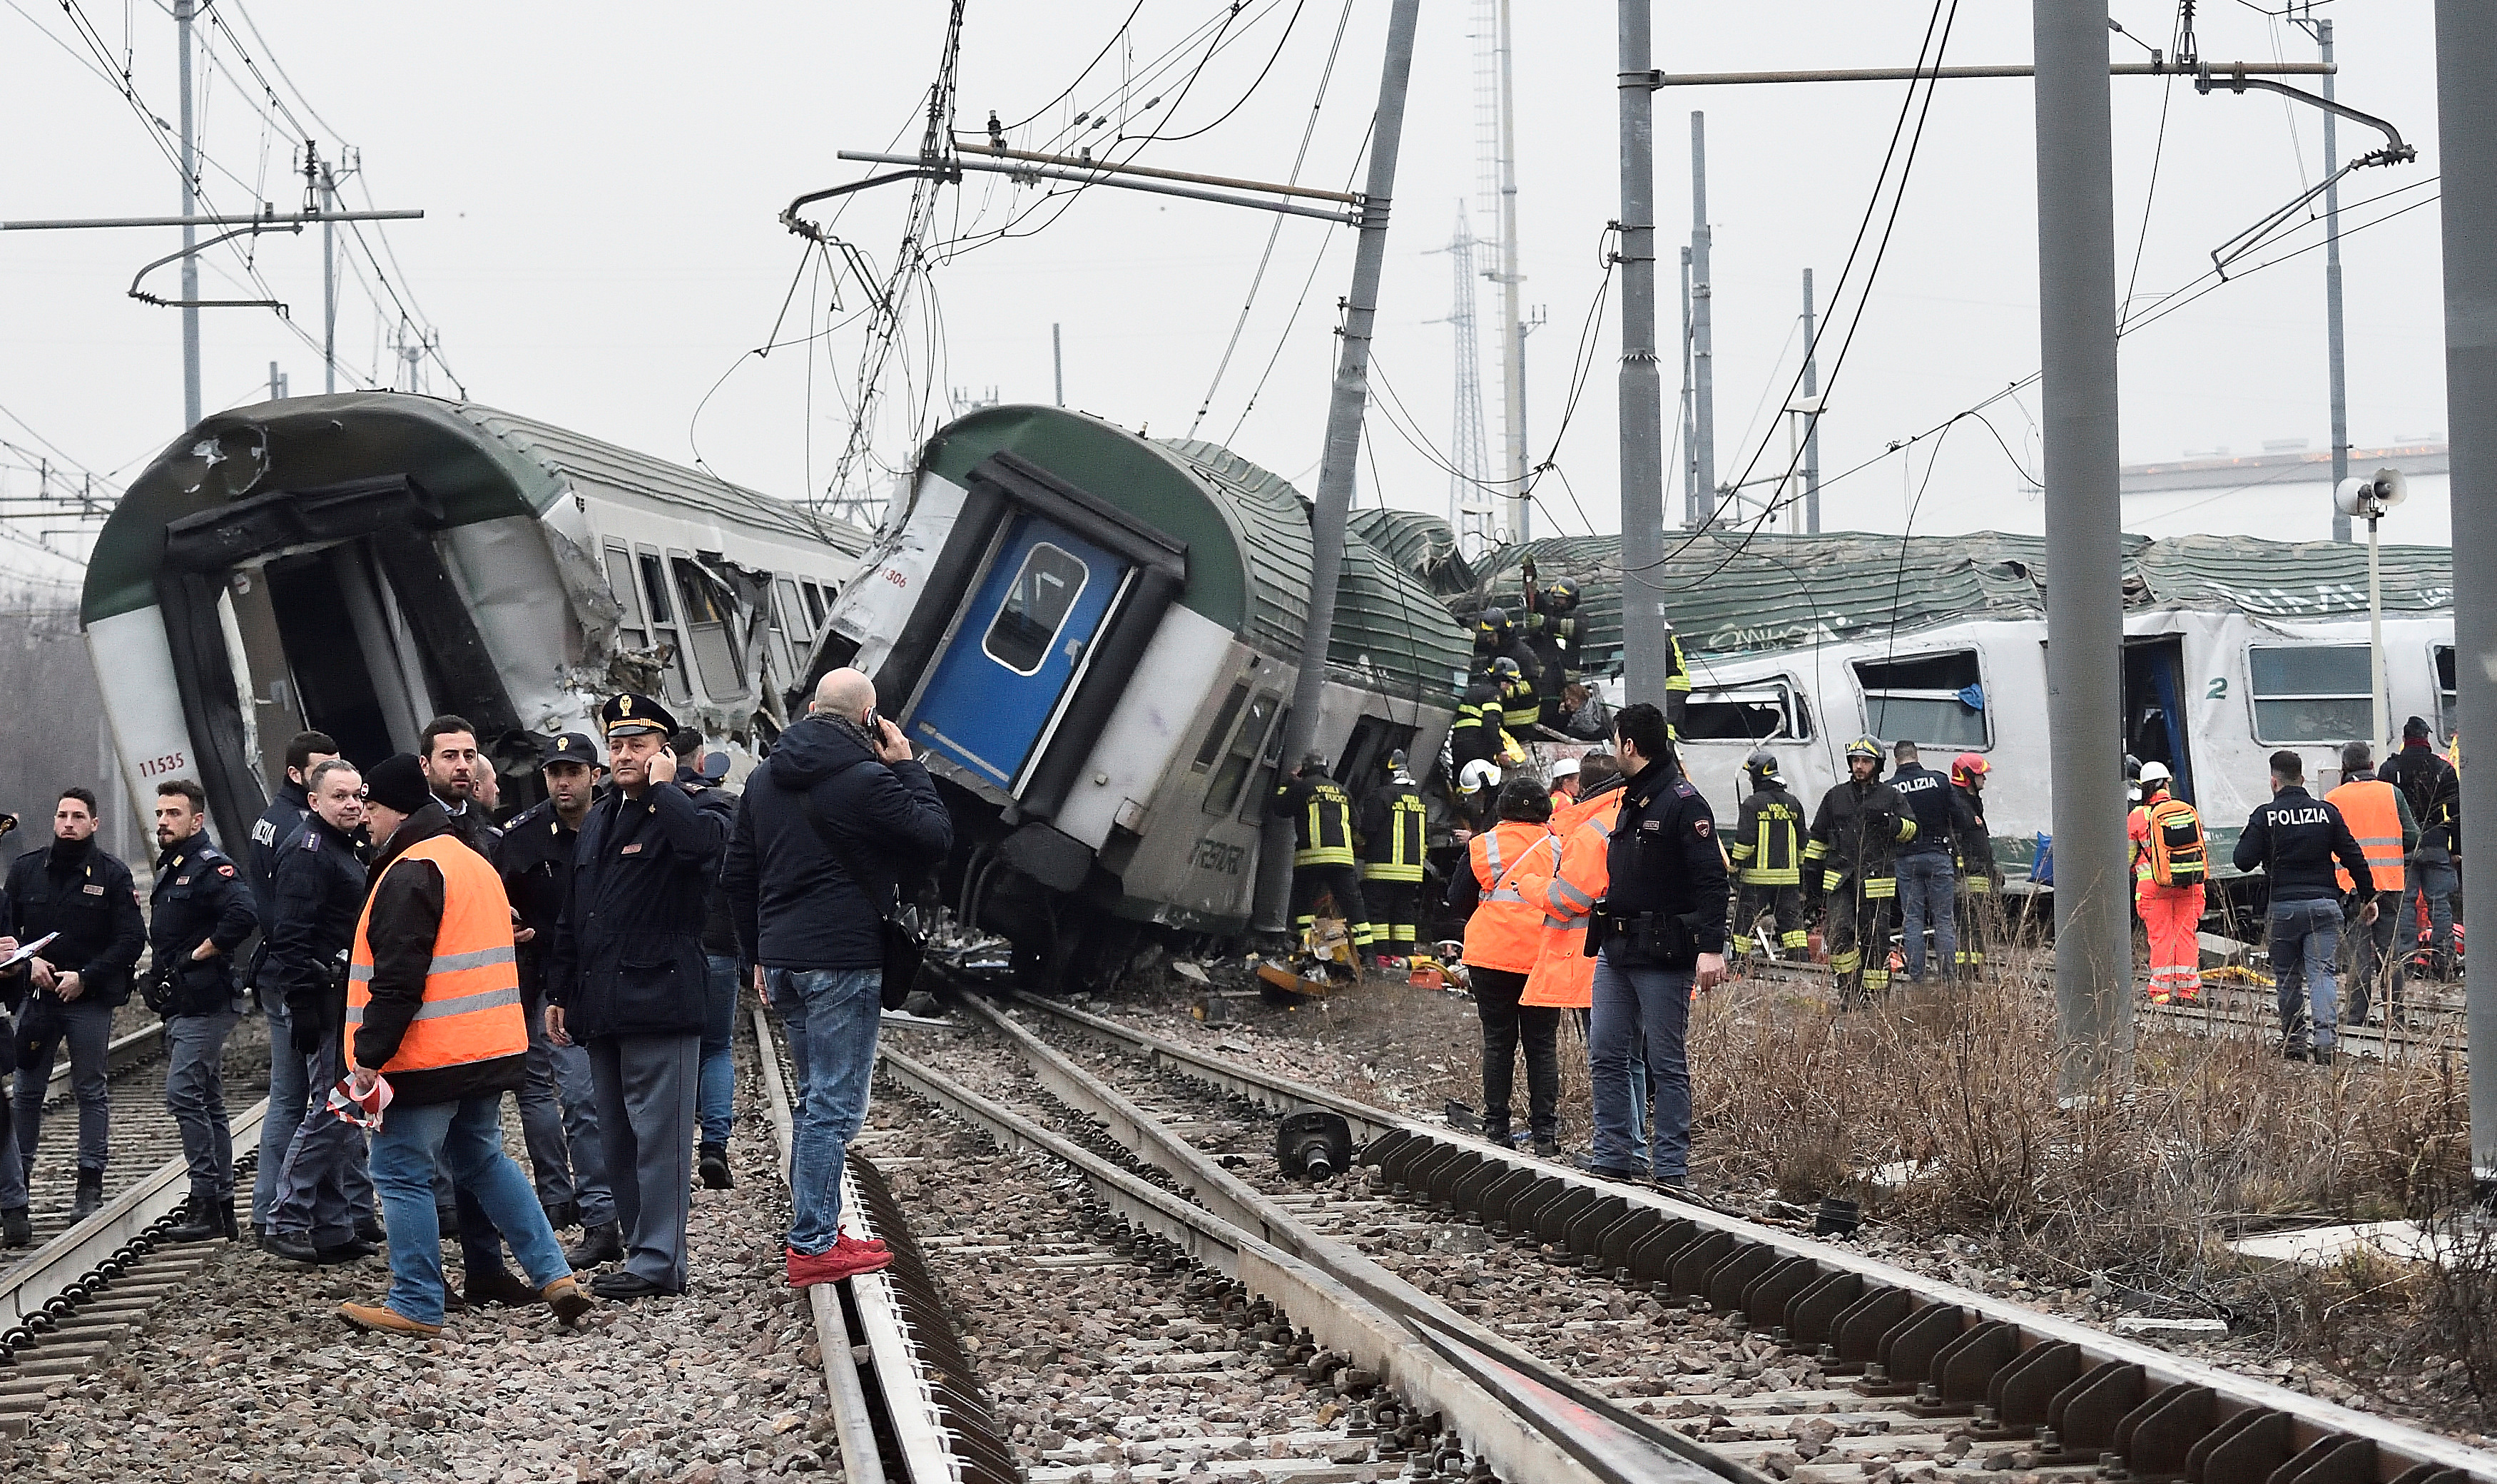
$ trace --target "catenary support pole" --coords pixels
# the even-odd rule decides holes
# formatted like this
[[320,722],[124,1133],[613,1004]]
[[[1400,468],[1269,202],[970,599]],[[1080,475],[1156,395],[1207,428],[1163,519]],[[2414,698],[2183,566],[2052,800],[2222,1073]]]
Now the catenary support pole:
[[[1650,0],[1619,0],[1620,101],[1620,259],[1623,275],[1621,352],[1618,388],[1620,433],[1620,527],[1623,534],[1623,632],[1626,701],[1664,706],[1669,632],[1659,584],[1664,551],[1661,389],[1657,341],[1657,311],[1653,95],[1644,83],[1651,53]],[[1704,259],[1693,232],[1693,302],[1704,317]],[[1710,497],[1713,482],[1692,491],[1703,505]],[[1698,115],[1693,115],[1694,161],[1698,150]]]
[[1054,323],[1052,329],[1052,341],[1055,395],[1055,405],[1061,408],[1065,405],[1062,355],[1062,324]]
[[[179,167],[181,174],[181,214],[186,217],[197,214],[197,168],[192,57],[192,36],[195,0],[174,0],[174,16],[177,26],[179,127]],[[182,227],[183,255],[180,261],[181,298],[186,301],[181,310],[185,427],[195,426],[203,417],[200,318],[196,301],[200,297],[196,227],[187,224]]]
[[1711,256],[1712,237],[1707,210],[1704,111],[1694,111],[1691,116],[1692,227],[1691,231],[1693,409],[1691,436],[1696,465],[1696,505],[1686,514],[1686,523],[1694,529],[1712,521],[1717,492],[1713,406],[1713,301]]
[[[2333,489],[2349,477],[2349,449],[2345,352],[2344,303],[2339,223],[2339,191],[2336,179],[2325,191],[2325,269],[2327,352]],[[2324,111],[2323,173],[2330,179],[2338,169],[2336,114]],[[2334,61],[2333,21],[2321,19],[2314,24],[2321,59],[2328,68]],[[2333,508],[2332,540],[2348,543],[2353,535],[2350,516]],[[2327,102],[2334,97],[2334,74],[2328,70],[2322,77],[2322,95]]]
[[[1372,334],[1380,283],[1420,0],[1395,0],[1390,10],[1379,95],[1375,118],[1352,279],[1343,313],[1338,368],[1333,385],[1312,515],[1312,564],[1308,619],[1278,772],[1288,772],[1316,742],[1347,520],[1363,429]],[[1291,821],[1269,817],[1263,835],[1257,893],[1258,926],[1274,930],[1286,924],[1293,835]]]
[[2060,1089],[2067,1096],[2090,1094],[2115,1068],[2130,1044],[2131,944],[2121,731],[2122,566],[2107,0],[2033,0],[2041,333],[2048,631],[2048,717],[2050,730]]
[[[2497,872],[2484,868],[2497,861],[2497,768],[2487,759],[2497,729],[2497,94],[2486,82],[2497,71],[2497,11],[2481,0],[2437,0],[2437,114],[2442,151],[2442,233],[2459,726],[2481,756],[2461,776],[2463,855],[2481,866],[2464,876],[2464,928],[2497,943]],[[2497,973],[2485,966],[2466,980],[2472,1158],[2476,1203],[2483,1214],[2497,1208]]]
[[1498,0],[1497,18],[1500,241],[1498,270],[1501,299],[1504,465],[1501,475],[1510,493],[1508,532],[1510,541],[1521,544],[1533,538],[1532,510],[1527,494],[1531,459],[1528,441],[1525,374],[1525,327],[1521,305],[1523,277],[1519,263],[1511,37],[1511,0]]
[[1679,249],[1681,328],[1679,358],[1682,375],[1680,394],[1681,459],[1686,514],[1696,505],[1698,488],[1696,446],[1692,435],[1693,422],[1692,416],[1693,395],[1691,354],[1692,335],[1691,313],[1691,250],[1686,243]]
[[[1803,458],[1804,531],[1817,534],[1820,529],[1818,488],[1819,478],[1819,451],[1817,428],[1820,413],[1817,407],[1807,415]],[[1815,295],[1813,268],[1802,269],[1803,316],[1802,334],[1805,351],[1801,392],[1808,404],[1817,397]]]
[[[336,328],[337,281],[335,267],[335,221],[324,220],[323,230],[325,393],[336,392]],[[336,208],[335,177],[332,168],[323,166],[320,176],[324,216],[334,215]]]

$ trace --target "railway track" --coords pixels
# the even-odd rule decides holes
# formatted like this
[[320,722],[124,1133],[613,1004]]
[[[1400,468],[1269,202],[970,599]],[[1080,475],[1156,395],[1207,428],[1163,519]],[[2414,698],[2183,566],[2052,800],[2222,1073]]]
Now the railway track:
[[[1073,1164],[1068,1149],[1100,1162],[1081,1175],[1101,1204],[1310,1324],[1317,1345],[1442,1417],[1501,1478],[1789,1478],[1811,1484],[2015,1469],[2036,1475],[2225,1484],[2446,1484],[2497,1479],[2497,1456],[1869,1259],[1847,1247],[1590,1177],[1228,1061],[1050,1002],[1007,995],[1028,1027],[975,1000],[965,1004],[980,1037],[915,1056],[888,1050],[884,1069],[897,1085],[1014,1143]],[[1373,1174],[1293,1183],[1276,1165],[1274,1114],[1311,1110],[1343,1118]],[[1652,1444],[1635,1458],[1570,1443]],[[1367,1304],[1372,1328],[1345,1318]]]

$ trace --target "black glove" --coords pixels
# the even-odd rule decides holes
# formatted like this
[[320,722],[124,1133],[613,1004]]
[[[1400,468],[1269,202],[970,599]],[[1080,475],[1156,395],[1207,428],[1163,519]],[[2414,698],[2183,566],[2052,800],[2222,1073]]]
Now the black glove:
[[317,1054],[323,1047],[327,1034],[326,1028],[315,1017],[296,1016],[292,1021],[290,1042],[294,1052],[307,1057]]

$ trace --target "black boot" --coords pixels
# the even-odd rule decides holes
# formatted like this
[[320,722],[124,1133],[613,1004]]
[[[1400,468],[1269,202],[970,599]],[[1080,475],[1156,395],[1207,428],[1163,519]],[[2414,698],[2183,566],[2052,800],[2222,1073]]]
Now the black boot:
[[225,1222],[214,1200],[194,1194],[186,1203],[184,1220],[164,1233],[164,1240],[174,1243],[193,1243],[216,1240],[226,1235]]
[[0,1247],[21,1247],[33,1245],[34,1235],[27,1206],[0,1210]]
[[612,1219],[606,1222],[585,1227],[582,1243],[567,1251],[567,1259],[571,1267],[578,1272],[602,1263],[621,1260],[625,1255],[618,1223]]
[[723,1190],[733,1188],[735,1184],[726,1156],[725,1143],[703,1142],[700,1147],[699,1173],[704,1185],[712,1189]]
[[215,1209],[224,1239],[237,1243],[240,1239],[240,1229],[234,1197],[230,1195],[217,1202]]
[[71,1213],[72,1223],[82,1220],[100,1210],[104,1202],[102,1170],[81,1169],[78,1172],[75,1201]]

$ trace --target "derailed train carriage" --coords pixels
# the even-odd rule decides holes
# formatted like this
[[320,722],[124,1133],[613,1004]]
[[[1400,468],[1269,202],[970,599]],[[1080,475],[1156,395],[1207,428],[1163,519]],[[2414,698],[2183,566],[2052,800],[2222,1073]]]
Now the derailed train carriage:
[[1124,960],[1144,925],[1226,937],[1280,916],[1278,863],[1261,861],[1261,837],[1300,666],[1327,666],[1315,744],[1357,794],[1379,780],[1388,752],[1403,748],[1426,771],[1439,749],[1464,686],[1470,640],[1431,589],[1354,534],[1347,539],[1333,628],[1319,652],[1307,632],[1312,553],[1310,503],[1287,482],[1215,444],[1148,438],[1089,416],[1046,406],[984,408],[942,428],[928,443],[834,613],[813,671],[850,663],[865,672],[937,780],[958,831],[942,885],[960,922],[1011,939],[1024,974],[1040,982],[1097,982]]
[[506,804],[536,798],[541,740],[561,730],[587,729],[602,698],[626,686],[665,696],[685,720],[748,759],[776,737],[831,603],[867,542],[865,532],[709,475],[491,408],[388,392],[293,398],[220,413],[185,433],[135,479],[102,532],[87,570],[81,616],[125,777],[143,796],[163,777],[197,777],[229,831],[257,816],[294,732],[324,730],[362,765],[412,746],[425,720],[447,711],[471,719],[503,779]]

